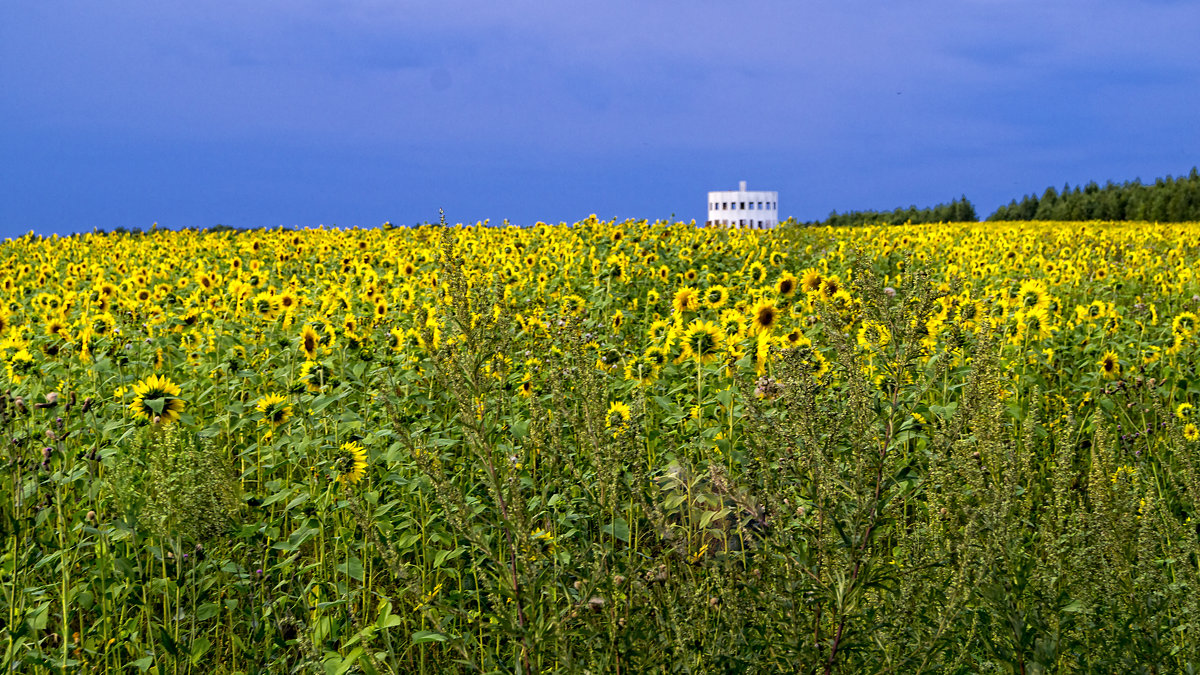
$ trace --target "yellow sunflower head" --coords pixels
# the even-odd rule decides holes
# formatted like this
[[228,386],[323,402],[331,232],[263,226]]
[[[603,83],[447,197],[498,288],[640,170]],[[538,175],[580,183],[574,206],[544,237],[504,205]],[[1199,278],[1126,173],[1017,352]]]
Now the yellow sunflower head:
[[359,443],[355,441],[350,441],[342,444],[335,465],[338,475],[336,480],[343,485],[353,485],[359,482],[365,475],[367,466],[367,457],[365,448]]
[[128,408],[135,418],[155,420],[164,423],[174,422],[179,419],[185,403],[179,396],[181,389],[168,378],[152,375],[133,385],[134,399]]
[[1098,363],[1102,376],[1109,380],[1117,377],[1121,374],[1121,366],[1117,354],[1112,351],[1107,351]]
[[261,424],[269,425],[273,428],[280,426],[292,416],[292,409],[285,396],[277,394],[270,394],[258,400],[255,407],[263,416]]

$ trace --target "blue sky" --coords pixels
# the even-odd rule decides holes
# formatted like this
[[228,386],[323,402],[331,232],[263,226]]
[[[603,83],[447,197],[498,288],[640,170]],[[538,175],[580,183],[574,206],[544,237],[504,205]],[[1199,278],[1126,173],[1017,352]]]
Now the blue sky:
[[1184,174],[1200,159],[1200,2],[995,0],[663,2],[402,2],[378,0],[202,0],[190,3],[44,0],[2,3],[0,13],[0,236],[123,227],[379,225],[436,221],[440,207],[451,221],[573,222],[587,216],[703,219],[708,189],[778,189],[781,214],[809,221],[836,211],[932,205],[966,194],[983,216],[1010,199],[1054,185]]

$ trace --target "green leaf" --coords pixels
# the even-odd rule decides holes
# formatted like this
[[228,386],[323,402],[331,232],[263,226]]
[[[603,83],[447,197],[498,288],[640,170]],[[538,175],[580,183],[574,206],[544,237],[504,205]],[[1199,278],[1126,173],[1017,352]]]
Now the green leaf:
[[201,636],[193,641],[191,647],[190,661],[194,665],[198,664],[199,661],[211,647],[211,642],[205,637]]
[[132,665],[136,666],[141,672],[145,672],[149,669],[153,662],[153,656],[147,656],[132,662]]
[[216,617],[219,613],[219,607],[214,603],[204,603],[197,608],[196,616],[197,620],[204,621]]
[[338,565],[337,570],[347,575],[356,580],[360,581],[364,581],[364,569],[361,560],[355,557],[351,557],[344,563]]
[[619,518],[610,523],[602,527],[602,532],[626,543],[629,543],[630,531],[628,523],[623,519]]
[[413,645],[429,642],[445,642],[449,637],[437,632],[425,630],[420,630],[413,633],[412,638],[412,643]]
[[434,567],[440,567],[448,560],[452,560],[460,556],[465,550],[461,547],[457,547],[454,549],[441,551],[435,556]]

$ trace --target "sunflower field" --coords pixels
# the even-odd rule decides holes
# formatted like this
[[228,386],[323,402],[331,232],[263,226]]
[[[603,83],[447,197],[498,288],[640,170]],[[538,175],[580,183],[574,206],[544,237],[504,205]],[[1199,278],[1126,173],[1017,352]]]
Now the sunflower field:
[[1200,224],[1029,222],[742,230],[592,218],[570,225],[330,229],[25,237],[0,244],[0,479],[0,652],[6,672],[251,673],[1196,672],[1200,659],[1200,382],[1197,370]]

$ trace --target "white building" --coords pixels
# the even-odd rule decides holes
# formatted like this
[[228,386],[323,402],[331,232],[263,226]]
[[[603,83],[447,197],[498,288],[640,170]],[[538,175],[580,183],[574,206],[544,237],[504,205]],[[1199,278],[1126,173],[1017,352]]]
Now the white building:
[[738,191],[709,191],[708,196],[708,212],[707,225],[722,225],[732,227],[747,227],[757,229],[772,228],[778,224],[778,193],[774,191],[747,191],[746,181],[740,181]]

